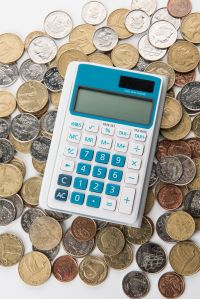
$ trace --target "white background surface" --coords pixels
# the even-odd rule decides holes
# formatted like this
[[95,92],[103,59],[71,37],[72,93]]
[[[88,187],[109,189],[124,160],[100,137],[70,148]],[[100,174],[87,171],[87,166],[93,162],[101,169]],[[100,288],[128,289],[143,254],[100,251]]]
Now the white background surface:
[[[138,270],[138,267],[135,260],[130,267],[123,271],[117,271],[110,268],[107,280],[99,286],[94,287],[90,287],[83,284],[78,276],[73,282],[67,283],[60,283],[52,276],[47,283],[39,287],[30,287],[22,282],[18,274],[17,266],[10,268],[6,268],[0,267],[0,297],[10,299],[12,298],[29,299],[41,298],[46,299],[60,298],[71,299],[123,299],[127,298],[124,294],[121,286],[124,275],[132,270]],[[74,25],[82,24],[81,15],[81,9],[83,5],[87,0],[12,0],[0,0],[1,17],[0,18],[0,33],[9,32],[18,33],[23,40],[29,32],[43,29],[43,21],[46,15],[51,11],[59,9],[67,11],[73,18]],[[180,298],[187,299],[192,298],[194,299],[199,298],[199,287],[200,273],[194,276],[185,278],[186,288],[184,295]],[[0,233],[7,232],[15,233],[21,237],[25,244],[25,249],[28,253],[31,249],[31,245],[28,236],[23,231],[20,226],[20,221],[18,220],[6,227],[0,227]],[[157,285],[158,280],[161,274],[171,269],[169,262],[161,273],[148,275],[151,285],[151,289],[146,298],[151,299],[157,299],[162,298],[158,290]],[[115,9],[124,7],[130,9],[131,0],[102,0],[110,12]],[[28,165],[26,178],[37,174],[31,165],[31,161],[29,155],[19,155]],[[149,215],[155,223],[158,217],[165,212],[156,202],[152,212]],[[157,237],[156,232],[151,240],[160,243],[168,254],[172,245],[163,242]],[[193,11],[200,11],[200,0],[193,0]],[[158,7],[166,6],[167,0],[158,0]],[[22,83],[19,79],[18,82],[11,89],[15,94],[17,87]],[[200,239],[199,241],[200,231],[192,239],[196,241],[200,246]],[[130,41],[137,44],[137,38],[133,37]],[[136,253],[138,247],[134,246],[134,253]],[[67,228],[70,224],[70,221],[67,221]],[[68,40],[62,40],[61,43],[63,43]],[[64,254],[63,248],[60,254]],[[95,253],[99,253],[96,249]]]

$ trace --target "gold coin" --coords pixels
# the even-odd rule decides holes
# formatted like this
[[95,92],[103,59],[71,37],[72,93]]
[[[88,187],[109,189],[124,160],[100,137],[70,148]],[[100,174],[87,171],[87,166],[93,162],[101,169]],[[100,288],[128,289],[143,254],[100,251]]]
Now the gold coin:
[[125,226],[124,231],[125,239],[130,243],[136,245],[141,245],[149,241],[151,238],[154,230],[152,226],[152,222],[147,219],[149,218],[143,217],[142,221],[141,228],[137,228],[128,226]]
[[32,158],[32,162],[33,166],[37,172],[41,173],[43,176],[45,169],[46,163],[43,163],[39,162],[36,160]]
[[18,263],[22,258],[24,254],[24,246],[22,241],[16,236],[12,234],[6,233],[2,234],[0,234],[0,265],[3,266],[12,266]]
[[173,98],[167,96],[165,102],[165,104],[162,117],[161,126],[162,129],[170,129],[176,126],[181,120],[183,116],[183,110],[181,105],[179,101],[178,101]]
[[20,86],[17,92],[17,97],[16,95],[18,105],[22,110],[26,112],[33,113],[33,114],[38,112],[48,104],[48,91],[46,87],[41,83],[37,81],[27,81]]
[[161,134],[164,135],[162,136],[169,140],[180,140],[185,138],[189,133],[191,129],[191,120],[188,114],[184,111],[183,112],[183,116],[180,122],[174,127],[170,129],[166,130],[161,130]]
[[195,224],[195,230],[198,231],[200,230],[200,218],[194,218]]
[[42,181],[41,177],[37,176],[36,177],[32,177],[25,181],[23,184],[21,191],[21,195],[26,205],[33,207],[36,207],[39,203],[39,198]]
[[198,246],[193,242],[189,241],[184,241],[178,243],[174,246],[172,248],[169,255],[169,259],[171,266],[175,272],[181,275],[187,276],[192,275],[196,273],[200,270],[200,250]]
[[9,64],[13,63],[19,59],[22,55],[24,51],[24,45],[20,37],[15,34],[10,33],[0,34],[0,62],[4,64]]
[[108,272],[108,268],[103,258],[99,256],[86,256],[81,262],[79,266],[79,275],[82,281],[87,284],[90,285],[97,285],[101,283],[106,279]]
[[144,210],[144,215],[148,214],[151,210],[152,209],[155,202],[155,196],[153,190],[153,188],[149,188],[148,190],[146,202]]
[[196,166],[196,175],[194,179],[191,183],[188,184],[188,188],[191,190],[193,190],[200,189],[200,158],[194,158],[193,160]]
[[29,236],[33,246],[34,246],[39,250],[50,250],[56,247],[60,242],[62,238],[62,230],[61,226],[58,221],[51,217],[47,216],[42,216],[37,218],[36,218],[30,228],[29,232]]
[[72,30],[69,37],[69,41],[72,43],[75,43],[80,47],[84,54],[88,55],[89,54],[93,53],[96,49],[93,43],[93,36],[95,32],[95,27],[89,24],[84,24],[76,27]]
[[32,143],[31,141],[25,142],[21,142],[15,139],[13,135],[11,133],[9,136],[10,143],[11,142],[14,147],[16,151],[21,152],[25,154],[29,153],[30,152],[30,148]]
[[135,67],[139,59],[139,54],[138,50],[132,45],[127,43],[125,44],[120,44],[115,47],[112,51],[111,53],[111,57],[112,61],[115,66],[120,68],[131,69]]
[[74,61],[78,61],[82,62],[84,61],[88,61],[88,59],[86,55],[82,52],[81,51],[72,49],[65,52],[61,55],[58,61],[58,68],[59,72],[64,79],[65,75],[68,66],[70,62]]
[[48,110],[49,106],[49,100],[44,108],[43,108],[39,111],[34,113],[34,114],[37,118],[41,118]]
[[199,136],[200,138],[200,113],[196,115],[192,122],[192,130],[198,138]]
[[23,177],[21,172],[18,167],[15,166],[10,164],[0,164],[0,197],[8,197],[17,193],[21,188],[23,181]]
[[124,235],[123,234],[119,228],[108,226],[98,232],[96,239],[96,243],[98,248],[104,255],[108,255],[111,256],[116,255],[121,252],[124,247],[125,243]]
[[114,256],[104,256],[106,262],[108,266],[115,269],[119,269],[120,270],[125,269],[129,266],[130,266],[133,260],[133,251],[131,246],[127,243],[126,243],[122,251],[118,254]]
[[30,32],[26,37],[24,43],[25,49],[27,50],[32,40],[37,37],[46,35],[44,32],[40,31],[32,31],[34,32]]
[[171,89],[167,92],[167,96],[174,98],[175,98],[175,92],[173,88]]
[[21,172],[23,177],[24,177],[26,172],[26,168],[25,164],[19,157],[15,156],[14,157],[9,163],[16,166]]
[[200,58],[198,48],[193,44],[187,41],[178,41],[173,45],[169,48],[168,53],[168,57],[167,57],[169,65],[171,65],[174,70],[182,73],[189,72],[196,68],[199,62]]
[[98,64],[102,65],[113,66],[113,64],[110,58],[108,58],[110,57],[106,55],[101,53],[95,53],[88,56],[88,58],[89,62]]
[[53,106],[58,107],[59,105],[61,94],[61,92],[57,92],[55,93],[51,92],[50,94],[50,98],[52,105],[55,105]]
[[77,50],[82,51],[78,44],[75,42],[72,42],[64,44],[60,47],[59,47],[56,58],[57,62],[59,58],[64,52],[65,52],[69,50],[73,50],[73,49]]
[[125,227],[121,224],[119,224],[110,222],[106,225],[109,226],[115,227],[121,230],[122,232],[124,228]]
[[42,253],[35,251],[31,252],[30,252],[24,256],[19,264],[18,271],[21,278],[25,283],[29,285],[36,286],[40,285],[46,282],[49,278],[51,274],[51,264],[48,258]]
[[130,10],[126,9],[122,8],[123,9],[118,9],[114,11],[108,16],[107,25],[112,28],[118,33],[119,39],[125,39],[131,37],[133,34],[129,32],[126,28],[125,23],[125,19],[129,11]]
[[10,92],[6,91],[0,91],[0,117],[6,117],[12,114],[16,108],[16,101],[14,96]]
[[152,74],[163,75],[167,77],[168,79],[168,90],[169,90],[174,86],[175,82],[175,73],[172,67],[168,64],[164,62],[160,61],[150,63],[146,68],[145,71]]
[[195,228],[195,224],[194,220],[191,215],[186,212],[182,211],[178,211],[173,213],[167,218],[166,225],[166,230],[169,236],[174,240],[180,241],[184,241],[188,239],[194,234]]
[[200,13],[192,13],[190,14],[184,18],[183,18],[180,29],[182,35],[184,39],[195,44],[199,44],[200,42]]

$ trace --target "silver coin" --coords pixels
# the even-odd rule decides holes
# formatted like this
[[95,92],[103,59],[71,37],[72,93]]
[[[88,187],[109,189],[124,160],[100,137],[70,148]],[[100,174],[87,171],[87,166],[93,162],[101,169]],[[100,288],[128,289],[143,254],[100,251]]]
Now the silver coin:
[[192,217],[200,217],[200,190],[193,190],[189,192],[185,195],[184,206],[184,210],[189,213]]
[[5,87],[9,86],[13,84],[17,81],[18,77],[19,77],[17,65],[15,64],[1,64],[0,62],[0,87]]
[[58,71],[57,67],[53,67],[46,71],[46,72],[43,79],[43,83],[47,88],[49,90],[52,92],[58,92],[62,91],[63,86],[64,82],[64,80],[63,78]]
[[167,50],[165,49],[159,49],[151,45],[151,43],[150,43],[147,35],[144,35],[140,40],[138,46],[138,50],[140,54],[145,60],[150,61],[155,61],[159,60],[164,57],[167,52]]
[[14,138],[19,141],[31,141],[35,139],[39,133],[40,129],[40,124],[38,120],[34,115],[26,113],[21,113],[14,117],[11,122],[11,132]]
[[127,15],[125,21],[125,25],[128,31],[135,34],[139,34],[144,32],[149,28],[150,24],[150,19],[149,15],[145,12],[141,10],[131,10]]
[[200,95],[199,97],[200,91],[200,83],[199,81],[195,81],[187,84],[183,87],[180,93],[180,100],[183,106],[188,109],[192,111],[199,111],[200,109]]
[[97,25],[101,23],[105,20],[107,15],[107,11],[105,7],[101,2],[97,1],[90,1],[83,6],[82,11],[82,17],[85,22],[92,25]]
[[49,216],[60,222],[62,222],[70,218],[72,216],[70,215],[65,213],[52,211],[50,210],[45,209],[45,213]]
[[177,242],[171,238],[167,233],[166,228],[166,224],[167,220],[171,214],[172,213],[166,213],[162,214],[157,220],[156,225],[156,231],[159,237],[164,241],[170,243]]
[[44,136],[39,136],[32,142],[31,146],[30,151],[32,158],[38,161],[39,162],[46,162],[48,157],[49,150],[51,142],[51,139],[48,138]]
[[181,163],[183,168],[183,172],[181,176],[175,183],[176,185],[180,186],[184,186],[188,184],[193,181],[196,175],[196,166],[195,164],[191,158],[187,156],[179,154],[180,155],[176,155],[176,156],[179,160]]
[[45,132],[46,134],[51,136],[53,133],[55,123],[57,114],[57,111],[55,110],[51,110],[53,111],[48,111],[47,113],[42,116],[41,121],[41,128],[43,132],[44,130],[44,134]]
[[95,220],[96,225],[97,229],[98,230],[102,229],[107,226],[108,222],[99,220]]
[[9,125],[7,120],[2,118],[0,118],[0,138],[7,138],[9,134]]
[[26,59],[22,64],[19,71],[20,73],[21,78],[25,81],[28,81],[33,80],[41,82],[42,81],[47,70],[47,66],[44,64],[38,64],[34,62],[30,59]]
[[135,70],[143,72],[143,70],[144,72],[146,68],[149,64],[149,61],[147,61],[141,57],[140,57],[137,64],[135,68]]
[[12,202],[15,208],[16,213],[15,218],[15,219],[19,218],[22,214],[24,209],[24,206],[23,201],[20,195],[18,194],[14,194],[16,195],[13,195],[7,198],[9,200]]
[[23,214],[21,218],[21,225],[23,230],[27,233],[29,233],[29,230],[32,224],[36,218],[41,217],[46,215],[41,209],[37,208],[31,208],[27,210],[23,213]]
[[105,52],[110,51],[117,45],[118,41],[118,35],[114,29],[104,26],[106,27],[102,27],[96,30],[93,37],[93,42],[97,50]]
[[158,177],[156,171],[156,164],[154,161],[152,168],[151,174],[149,182],[149,187],[151,187],[158,181]]
[[153,23],[149,29],[149,31],[148,35],[150,43],[155,47],[162,49],[168,48],[176,42],[178,34],[177,31],[173,25],[167,21],[158,21],[154,23]]
[[158,21],[165,20],[163,21],[167,21],[173,25],[176,29],[177,30],[178,30],[181,24],[181,22],[180,18],[176,18],[170,15],[168,11],[167,7],[163,7],[163,8],[158,9],[154,14],[152,17],[151,22],[154,23]]
[[0,163],[7,163],[11,161],[13,159],[15,151],[14,152],[14,148],[13,146],[10,142],[10,141],[4,138],[0,138]]
[[157,5],[157,0],[132,0],[131,9],[133,10],[140,9],[144,11],[149,15],[151,15],[155,12]]
[[46,255],[49,260],[52,261],[53,261],[58,254],[60,249],[60,245],[59,243],[56,247],[50,250],[40,250],[38,249],[34,246],[32,246],[32,250],[34,251],[38,251]]
[[145,273],[137,271],[131,271],[124,276],[122,283],[122,287],[125,294],[130,298],[134,299],[138,299],[142,298],[148,294],[150,289],[150,283],[148,278]]
[[159,178],[162,182],[169,183],[175,183],[182,176],[183,172],[183,168],[182,164],[178,158],[173,156],[165,156],[167,157],[162,157],[158,162],[156,167],[156,171]]
[[1,197],[0,202],[0,226],[4,226],[9,224],[16,219],[15,218],[16,213],[14,204],[10,201],[6,199],[2,199]]
[[30,43],[28,49],[28,54],[32,61],[39,64],[44,64],[48,63],[54,59],[57,53],[57,46],[54,40],[51,38],[47,36],[41,36],[34,38]]
[[44,29],[47,34],[53,38],[58,39],[60,39],[66,37],[71,31],[73,27],[72,19],[71,18],[69,14],[64,11],[60,11],[59,10],[49,13],[46,17],[44,23]]

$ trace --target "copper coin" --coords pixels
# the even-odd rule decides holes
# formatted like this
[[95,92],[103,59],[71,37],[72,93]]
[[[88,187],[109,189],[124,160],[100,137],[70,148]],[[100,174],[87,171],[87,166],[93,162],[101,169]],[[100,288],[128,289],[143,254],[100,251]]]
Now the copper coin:
[[182,276],[174,272],[166,272],[168,273],[164,273],[160,278],[158,282],[158,287],[160,292],[164,297],[169,298],[176,298],[182,295],[185,289],[185,284]]
[[167,6],[168,12],[174,17],[180,18],[185,16],[189,14],[191,12],[192,6],[191,0],[169,0]]
[[158,161],[163,157],[165,157],[167,154],[168,149],[171,143],[171,141],[167,140],[163,139],[165,140],[160,140],[162,141],[158,142],[156,154],[156,157]]
[[171,210],[178,209],[183,203],[184,197],[182,192],[180,188],[174,185],[167,185],[163,187],[162,187],[159,192],[158,195],[158,201],[162,208],[166,209],[167,210]]
[[71,281],[75,278],[78,273],[78,265],[75,259],[72,257],[65,255],[58,257],[53,264],[52,271],[56,279],[62,282],[67,282]]
[[167,151],[167,155],[172,156],[178,155],[181,154],[185,155],[189,157],[191,157],[192,153],[190,146],[184,141],[173,141],[170,145]]
[[82,241],[87,241],[93,239],[96,233],[97,228],[94,220],[84,217],[78,216],[80,217],[75,218],[71,226],[71,231],[73,235],[77,240]]
[[200,158],[200,138],[191,138],[185,141],[187,142],[187,143],[190,147],[192,154],[192,158]]
[[196,76],[195,70],[192,70],[192,71],[185,73],[175,72],[175,85],[179,87],[183,87],[186,84],[191,82],[195,80]]

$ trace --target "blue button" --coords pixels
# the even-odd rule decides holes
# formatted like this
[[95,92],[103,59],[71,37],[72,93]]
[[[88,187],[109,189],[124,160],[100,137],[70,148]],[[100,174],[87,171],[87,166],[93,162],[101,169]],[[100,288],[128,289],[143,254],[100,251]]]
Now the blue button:
[[81,149],[80,155],[80,159],[90,161],[92,161],[94,155],[94,151],[93,150],[82,148],[84,149]]
[[126,159],[126,157],[124,156],[117,155],[113,155],[111,164],[114,166],[123,167],[124,167]]
[[74,204],[83,205],[85,196],[85,194],[76,192],[72,192],[70,200],[70,202]]
[[110,154],[109,153],[101,152],[97,152],[96,154],[96,158],[95,160],[97,163],[108,164],[110,158]]
[[72,177],[73,176],[60,174],[58,178],[57,184],[61,186],[69,187],[71,185]]
[[123,174],[124,173],[120,170],[112,169],[109,171],[109,174],[108,179],[114,181],[121,182]]
[[85,189],[87,189],[88,180],[84,178],[76,177],[74,181],[74,185],[73,185],[75,189],[87,190]]
[[107,184],[106,189],[106,195],[115,196],[115,197],[119,195],[120,187],[119,185],[111,184]]
[[55,193],[55,199],[61,201],[66,201],[67,200],[68,192],[67,190],[59,189],[57,189]]
[[95,177],[100,178],[102,179],[106,177],[107,169],[108,168],[98,166],[94,166],[92,175]]
[[95,208],[99,208],[101,200],[101,197],[97,196],[89,195],[87,198],[86,206]]
[[90,190],[91,192],[102,193],[104,185],[104,184],[103,182],[97,181],[93,180],[95,181],[91,181],[90,186]]
[[89,175],[90,174],[91,166],[90,164],[80,163],[79,163],[77,167],[77,171],[75,171],[79,174],[85,175]]

